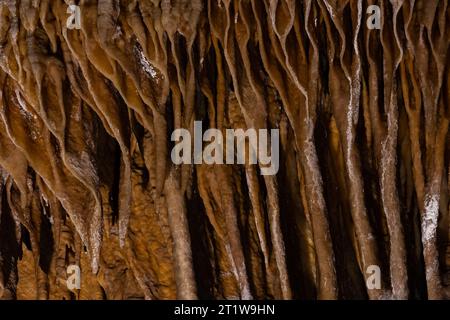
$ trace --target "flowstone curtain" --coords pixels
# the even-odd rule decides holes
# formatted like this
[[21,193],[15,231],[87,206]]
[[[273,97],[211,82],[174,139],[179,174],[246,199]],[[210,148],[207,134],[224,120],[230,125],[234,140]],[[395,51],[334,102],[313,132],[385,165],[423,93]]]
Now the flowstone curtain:
[[[450,271],[449,211],[450,177],[449,100],[450,84],[449,67],[450,11],[447,0],[80,0],[0,0],[0,297],[7,299],[190,299],[203,298],[226,299],[442,299],[449,297]],[[277,130],[279,167],[276,174],[263,175],[260,158],[257,163],[174,163],[172,153],[177,143],[172,132],[182,128],[193,137],[196,121],[201,121],[203,133],[208,129],[227,130]],[[70,275],[78,275],[80,283],[74,289],[67,285]],[[239,146],[251,153],[249,141]],[[204,150],[208,145],[204,138],[199,147]]]

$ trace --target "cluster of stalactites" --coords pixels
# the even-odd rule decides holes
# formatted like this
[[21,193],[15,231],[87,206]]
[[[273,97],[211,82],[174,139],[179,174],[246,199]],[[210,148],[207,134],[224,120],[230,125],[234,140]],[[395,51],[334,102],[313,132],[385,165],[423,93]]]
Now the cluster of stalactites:
[[[450,36],[447,1],[427,0],[334,1],[330,0],[174,0],[131,1],[107,0],[79,1],[80,27],[67,29],[69,0],[4,0],[0,2],[0,202],[0,297],[75,297],[65,288],[66,268],[69,264],[82,265],[84,283],[75,296],[90,298],[294,298],[444,298],[447,291],[444,274],[450,265],[445,259],[449,230],[449,60],[447,55]],[[205,128],[276,128],[280,130],[280,172],[275,176],[260,176],[258,165],[175,165],[170,161],[171,132],[178,128],[193,130],[194,120],[203,121]],[[380,5],[381,29],[366,28],[367,6]],[[369,266],[380,266],[382,273],[381,289],[367,288],[366,279]],[[34,291],[25,286],[21,278],[36,281]],[[33,259],[25,260],[30,249]]]

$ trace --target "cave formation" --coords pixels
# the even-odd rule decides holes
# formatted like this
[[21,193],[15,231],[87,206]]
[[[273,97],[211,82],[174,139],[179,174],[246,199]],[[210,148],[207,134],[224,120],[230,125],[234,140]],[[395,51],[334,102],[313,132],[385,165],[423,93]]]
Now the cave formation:
[[[0,0],[0,298],[11,299],[450,299],[450,199],[449,66],[450,12],[448,0],[69,0]],[[169,156],[174,144],[170,134],[179,127],[193,131],[194,121],[202,121],[204,128],[231,129],[280,129],[280,167],[277,175],[260,175],[261,165],[174,164]],[[381,29],[367,27],[367,6],[380,6]],[[69,290],[67,267],[75,265],[81,269],[81,288]],[[68,5],[79,5],[81,21],[79,28],[68,28]],[[376,266],[381,270],[381,288],[367,288],[367,271]]]

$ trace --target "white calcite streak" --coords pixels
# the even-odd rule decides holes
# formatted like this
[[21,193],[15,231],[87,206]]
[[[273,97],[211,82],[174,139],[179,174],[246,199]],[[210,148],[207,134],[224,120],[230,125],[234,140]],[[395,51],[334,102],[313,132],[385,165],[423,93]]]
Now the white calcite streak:
[[435,194],[433,195],[427,195],[425,201],[424,214],[422,222],[422,242],[424,245],[435,239],[437,226],[438,222],[439,212],[439,196]]

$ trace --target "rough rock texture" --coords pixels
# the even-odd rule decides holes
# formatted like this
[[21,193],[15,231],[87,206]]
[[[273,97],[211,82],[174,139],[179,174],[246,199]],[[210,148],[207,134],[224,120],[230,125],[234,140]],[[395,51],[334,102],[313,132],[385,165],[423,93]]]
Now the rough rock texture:
[[[0,0],[0,297],[7,299],[40,299],[299,298],[320,299],[351,298],[392,299],[419,298],[443,299],[449,296],[450,274],[449,206],[450,174],[449,103],[450,81],[448,50],[450,35],[450,11],[447,0],[80,0],[81,30],[66,28],[68,0]],[[179,128],[193,129],[194,120],[203,120],[203,128],[278,128],[280,132],[280,170],[276,176],[261,176],[256,165],[174,165],[170,159],[172,130]],[[81,290],[68,291],[66,267],[74,264],[81,267]],[[382,290],[366,289],[367,268],[373,264],[381,268]],[[366,9],[372,3],[381,7],[381,29],[368,29]]]

